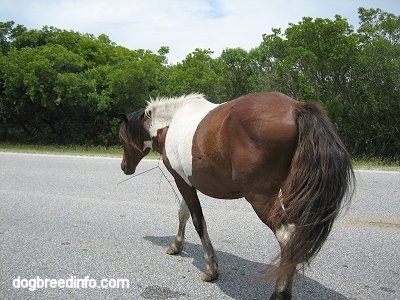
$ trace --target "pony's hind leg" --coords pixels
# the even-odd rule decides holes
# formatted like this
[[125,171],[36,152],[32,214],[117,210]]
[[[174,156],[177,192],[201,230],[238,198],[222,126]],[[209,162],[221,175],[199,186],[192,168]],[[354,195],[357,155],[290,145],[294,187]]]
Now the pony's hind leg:
[[[258,216],[274,233],[279,243],[281,250],[281,256],[280,265],[276,273],[272,273],[270,278],[276,278],[275,290],[269,299],[273,300],[277,299],[282,300],[288,300],[292,298],[292,290],[293,278],[296,271],[296,266],[292,266],[290,263],[290,251],[284,247],[287,242],[295,230],[295,226],[292,224],[284,224],[277,227],[274,221],[274,215],[271,213],[273,205],[277,198],[275,195],[271,196],[268,196],[264,194],[254,194],[246,196],[246,198],[250,203]],[[278,199],[280,202],[280,195]],[[282,210],[284,210],[283,206]]]
[[187,222],[190,216],[190,212],[185,200],[182,199],[179,209],[178,213],[179,223],[179,229],[174,241],[172,242],[167,250],[167,254],[174,255],[179,253],[183,250],[184,244],[185,230]]
[[284,267],[282,271],[278,272],[276,281],[275,290],[269,300],[281,299],[288,300],[292,298],[292,292],[293,278],[296,272],[296,265],[291,264],[290,257],[290,250],[284,247],[291,236],[295,230],[295,224],[282,224],[279,228],[274,231],[275,235],[279,243],[281,249],[281,253],[280,268]]

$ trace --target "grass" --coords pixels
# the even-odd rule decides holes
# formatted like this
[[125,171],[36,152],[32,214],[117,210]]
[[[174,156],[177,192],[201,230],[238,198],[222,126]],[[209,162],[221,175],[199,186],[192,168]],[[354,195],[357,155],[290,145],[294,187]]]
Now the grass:
[[0,143],[0,151],[4,152],[5,151],[23,153],[38,153],[53,154],[76,155],[80,155],[103,156],[122,156],[122,148],[115,146],[110,147],[96,146],[72,146],[38,145],[14,144]]
[[[123,152],[122,147],[118,146],[112,146],[108,147],[102,146],[80,146],[72,145],[68,146],[50,145],[34,145],[18,144],[0,143],[0,152],[7,152],[28,153],[51,154],[73,155],[94,156],[122,157]],[[147,158],[151,158],[158,159],[160,154],[155,153],[150,153]]]
[[354,168],[358,169],[369,170],[381,170],[396,171],[400,171],[400,162],[398,161],[391,161],[375,158],[357,158],[353,160],[353,164]]
[[[0,143],[0,152],[7,152],[30,153],[62,154],[65,155],[77,155],[100,156],[122,157],[123,152],[121,147],[117,146],[106,147],[102,146],[65,146],[43,145],[32,145],[18,144]],[[373,158],[357,158],[353,160],[354,167],[357,169],[378,170],[385,170],[400,171],[400,161],[391,161]],[[146,157],[148,158],[159,159],[159,154],[155,153],[151,153]]]

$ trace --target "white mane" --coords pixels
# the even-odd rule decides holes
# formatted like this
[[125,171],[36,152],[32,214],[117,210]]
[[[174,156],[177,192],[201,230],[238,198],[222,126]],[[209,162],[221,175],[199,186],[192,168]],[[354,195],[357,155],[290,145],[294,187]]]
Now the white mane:
[[185,95],[178,97],[167,98],[163,97],[152,99],[147,102],[147,106],[145,110],[145,115],[151,119],[151,124],[149,130],[150,136],[153,137],[155,136],[158,129],[163,128],[169,125],[173,117],[177,110],[187,103],[191,101],[206,100],[203,94],[194,93],[193,94]]

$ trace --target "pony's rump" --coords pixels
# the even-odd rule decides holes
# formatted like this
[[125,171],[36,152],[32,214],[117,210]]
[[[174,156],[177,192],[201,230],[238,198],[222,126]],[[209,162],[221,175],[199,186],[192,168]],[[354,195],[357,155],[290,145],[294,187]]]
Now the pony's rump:
[[354,175],[351,163],[351,159],[334,127],[323,108],[316,103],[308,103],[296,102],[294,110],[294,117],[298,131],[298,143],[293,157],[288,176],[283,185],[281,201],[285,208],[283,212],[280,204],[275,209],[280,212],[277,224],[295,224],[295,229],[287,243],[283,245],[282,254],[287,255],[287,259],[281,259],[281,264],[273,275],[281,274],[295,266],[304,267],[318,253],[331,230],[333,223],[341,208],[352,196],[354,184]]

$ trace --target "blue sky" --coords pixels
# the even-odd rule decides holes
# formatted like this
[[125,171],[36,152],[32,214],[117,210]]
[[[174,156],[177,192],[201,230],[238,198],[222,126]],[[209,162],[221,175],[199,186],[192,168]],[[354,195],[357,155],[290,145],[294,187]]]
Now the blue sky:
[[45,25],[52,26],[63,29],[93,34],[97,36],[103,33],[109,36],[111,40],[119,45],[132,49],[148,49],[155,52],[162,46],[170,46],[169,63],[177,63],[196,48],[210,49],[215,52],[215,56],[219,55],[223,49],[239,47],[249,50],[259,45],[262,39],[262,34],[271,32],[272,28],[287,28],[289,23],[297,23],[304,17],[319,17],[333,19],[337,13],[348,20],[350,24],[357,28],[358,24],[358,7],[373,8],[380,8],[385,11],[400,15],[400,0],[394,0],[111,0],[0,0],[0,21],[14,21],[31,29],[40,29]]

